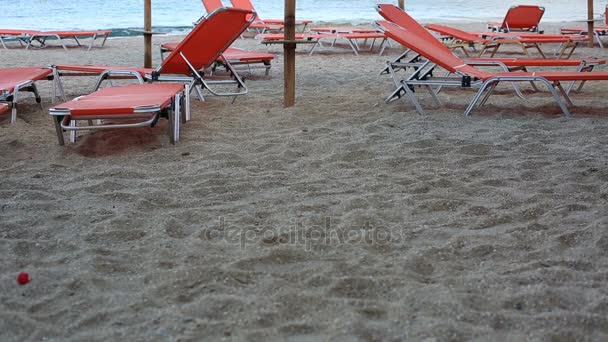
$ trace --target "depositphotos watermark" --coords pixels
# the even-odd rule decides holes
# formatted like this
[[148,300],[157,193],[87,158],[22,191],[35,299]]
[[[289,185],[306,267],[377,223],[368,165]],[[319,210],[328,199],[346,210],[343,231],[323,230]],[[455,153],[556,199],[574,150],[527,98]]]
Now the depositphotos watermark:
[[376,246],[394,244],[403,241],[403,233],[401,229],[389,229],[385,227],[375,226],[368,222],[358,227],[344,227],[334,226],[330,217],[325,217],[320,224],[308,224],[294,220],[287,225],[275,226],[258,225],[247,227],[239,227],[231,225],[224,217],[219,217],[217,223],[204,228],[201,237],[206,240],[231,244],[243,248],[248,245],[261,243],[269,245],[288,245],[301,246],[308,252],[317,246],[362,245],[372,245]]

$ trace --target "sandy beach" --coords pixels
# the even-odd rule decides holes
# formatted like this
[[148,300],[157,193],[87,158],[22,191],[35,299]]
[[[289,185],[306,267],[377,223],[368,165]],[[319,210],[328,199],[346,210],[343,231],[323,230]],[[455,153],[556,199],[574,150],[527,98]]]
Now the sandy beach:
[[[155,128],[84,132],[76,143],[58,146],[50,115],[50,83],[41,81],[42,109],[30,98],[20,105],[17,124],[0,126],[0,341],[403,341],[604,341],[608,339],[608,125],[606,110],[608,82],[589,83],[574,96],[573,118],[565,119],[547,92],[535,93],[525,86],[526,102],[517,98],[507,84],[470,118],[462,115],[474,91],[446,90],[439,95],[445,105],[433,107],[428,96],[420,94],[428,115],[418,115],[411,104],[382,101],[393,88],[389,77],[378,72],[402,49],[395,44],[383,56],[366,52],[357,57],[347,48],[326,47],[309,57],[302,46],[297,59],[297,105],[290,109],[282,107],[283,80],[281,48],[267,47],[252,39],[239,39],[236,47],[278,53],[269,76],[258,70],[244,73],[251,93],[235,101],[207,95],[205,103],[192,98],[193,120],[184,126],[178,146],[168,143],[165,121]],[[41,66],[52,64],[143,65],[143,38],[112,38],[103,49],[0,50],[0,67]],[[91,92],[94,78],[74,77],[63,80],[69,98]],[[607,56],[605,49],[579,47],[573,58]],[[182,37],[154,36],[154,66],[159,64],[158,44]],[[18,273],[29,272],[32,282],[22,286],[16,283]],[[548,33],[571,22],[544,26]],[[460,26],[481,31],[482,23]]]

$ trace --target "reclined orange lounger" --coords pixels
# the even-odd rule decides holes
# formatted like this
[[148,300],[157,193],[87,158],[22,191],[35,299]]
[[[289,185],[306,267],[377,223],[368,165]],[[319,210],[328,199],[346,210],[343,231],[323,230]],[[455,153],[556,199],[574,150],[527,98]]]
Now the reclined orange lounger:
[[[253,11],[258,13],[260,12],[256,11],[251,1],[249,0],[230,0],[234,8],[241,8]],[[284,26],[285,22],[281,19],[264,19],[258,18],[257,22],[267,25],[277,25]],[[310,20],[295,20],[295,25],[303,25],[302,32],[304,32],[308,24],[310,24],[314,21]]]
[[[187,96],[188,86],[178,83],[149,83],[147,84],[133,84],[122,86],[104,88],[88,95],[78,97],[68,102],[50,108],[49,114],[54,116],[54,121],[59,144],[64,145],[63,131],[111,129],[155,126],[160,117],[166,117],[169,122],[169,135],[171,144],[179,141],[180,122],[182,111],[181,106],[183,97]],[[93,120],[129,120],[123,124],[104,124],[92,125]],[[77,126],[76,121],[89,121],[89,126]],[[138,120],[135,124],[132,120]]]
[[[602,25],[594,27],[594,31],[593,33],[596,40],[601,48],[605,47],[600,37],[608,35],[608,5],[606,5],[605,14],[604,13],[605,19],[605,23]],[[561,28],[560,31],[563,34],[575,34],[588,35],[588,28]]]
[[41,103],[41,99],[35,84],[36,81],[47,79],[48,80],[54,79],[52,73],[54,72],[49,68],[0,68],[0,102],[3,103],[3,107],[7,108],[12,107],[10,121],[10,123],[15,123],[17,113],[18,101],[20,98],[21,92],[26,91],[32,92],[34,95],[37,103]]
[[[428,60],[406,79],[401,81],[408,97],[415,106],[418,113],[423,114],[424,112],[413,91],[416,86],[426,87],[430,92],[434,100],[439,102],[432,87],[443,86],[466,88],[475,87],[479,88],[466,110],[464,115],[469,115],[475,107],[485,104],[489,97],[500,82],[541,82],[548,88],[554,99],[561,109],[565,116],[571,116],[569,109],[560,97],[560,92],[567,104],[573,105],[571,99],[562,86],[560,82],[579,81],[589,81],[608,80],[608,72],[504,72],[494,73],[482,71],[473,66],[468,65],[445,46],[432,43],[416,34],[388,21],[376,21],[377,28],[384,30],[388,36],[424,57]],[[436,77],[432,75],[436,67],[440,67],[455,76],[445,77]]]
[[[191,85],[200,84],[206,87],[208,83],[199,72],[212,64],[246,29],[251,20],[255,19],[255,13],[246,10],[229,8],[221,8],[211,13],[192,30],[157,69],[130,69],[116,70],[116,75],[131,74],[143,81],[141,73],[145,71],[144,77],[150,81],[161,81],[186,82],[186,85],[173,83],[169,84],[160,83],[132,85],[101,89],[90,95],[73,100],[65,104],[56,106],[50,110],[50,114],[57,117],[56,127],[59,143],[63,144],[63,130],[73,131],[85,129],[100,129],[130,127],[136,127],[155,124],[159,116],[168,116],[170,120],[170,131],[172,143],[179,139],[179,115],[164,115],[171,107],[174,113],[179,113],[182,94],[184,98],[185,106],[184,121],[189,119],[189,93]],[[144,115],[143,121],[134,124],[90,126],[77,127],[76,122],[84,120],[107,119],[140,119]],[[102,73],[99,83],[104,75],[112,75],[113,71],[107,67],[93,66],[55,66],[55,72],[59,75],[60,70],[68,71]],[[235,96],[245,93],[240,92],[220,95]],[[87,104],[82,106],[78,103],[85,100]],[[231,84],[243,82],[239,77],[239,82],[231,81]],[[71,140],[75,140],[75,135],[71,133]],[[187,77],[173,75],[189,75]]]
[[[223,64],[225,59],[234,66],[241,65],[245,65],[250,69],[252,68],[251,64],[262,64],[262,66],[265,70],[265,75],[269,75],[272,60],[276,57],[274,54],[259,52],[247,51],[237,48],[229,47],[218,61]],[[160,45],[161,53],[161,58],[164,59],[164,54],[174,50],[179,43],[165,43]]]
[[[143,83],[144,80],[161,81],[186,82],[197,90],[202,98],[198,85],[215,95],[235,97],[239,95],[247,94],[248,90],[243,81],[228,60],[224,59],[225,64],[231,75],[231,80],[210,80],[200,71],[210,67],[221,57],[223,52],[240,36],[255,17],[255,13],[246,10],[229,8],[221,8],[212,12],[197,24],[192,30],[163,61],[160,66],[155,69],[107,66],[59,65],[54,66],[54,70],[57,76],[83,75],[100,74],[95,89],[97,89],[105,79],[130,75]],[[238,91],[220,92],[213,86],[222,85],[234,85],[238,86]]]
[[[591,71],[596,65],[605,64],[605,60],[592,58],[588,58],[581,60],[559,59],[539,59],[517,58],[467,58],[466,63],[472,65],[477,65],[496,66],[500,67],[505,71],[526,71],[527,67],[557,67],[572,66],[577,67],[577,71]],[[431,44],[442,46],[444,45],[426,29],[404,11],[396,6],[391,4],[379,4],[376,8],[379,14],[388,20],[400,26],[426,40]],[[402,86],[397,79],[394,71],[405,69],[412,67],[416,68],[422,64],[420,56],[418,55],[405,59],[411,50],[407,50],[392,61],[387,62],[387,66],[383,69],[381,73],[389,73],[395,84],[396,90],[385,100],[389,102],[399,97],[403,92]],[[519,97],[524,98],[518,88],[514,86]],[[574,85],[572,82],[568,88],[568,93]]]
[[545,11],[544,7],[533,5],[517,5],[509,8],[502,23],[488,23],[487,27],[493,31],[509,32],[514,31],[518,31],[539,32],[539,23]]
[[[245,65],[250,69],[252,64],[262,64],[262,66],[265,70],[265,75],[268,75],[271,67],[271,63],[275,56],[273,54],[261,52],[251,52],[236,48],[230,47],[224,51],[223,56],[219,61],[223,63],[223,58],[227,59],[233,66],[241,65]],[[203,0],[203,4],[205,7],[207,13],[212,13],[213,11],[223,7],[221,0]],[[164,59],[164,55],[174,50],[179,43],[173,42],[165,43],[160,46],[161,59]],[[199,20],[199,21],[204,19],[204,17]],[[199,22],[197,21],[194,25],[195,25]]]
[[569,58],[573,53],[580,42],[587,41],[583,36],[553,35],[528,35],[522,36],[510,35],[506,37],[500,35],[493,38],[484,38],[472,33],[443,25],[430,24],[425,26],[431,30],[463,42],[471,44],[478,43],[482,45],[481,49],[478,56],[481,57],[486,50],[490,50],[492,58],[503,44],[516,44],[520,46],[525,54],[529,56],[528,49],[533,48],[537,50],[544,59],[546,56],[540,47],[540,44],[547,43],[558,43],[562,46],[559,53],[557,54],[558,58]]

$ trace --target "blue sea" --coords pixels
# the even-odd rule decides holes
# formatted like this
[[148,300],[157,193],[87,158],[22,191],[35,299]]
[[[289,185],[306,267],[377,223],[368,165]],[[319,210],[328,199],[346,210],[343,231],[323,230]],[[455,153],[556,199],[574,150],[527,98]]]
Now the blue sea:
[[[128,34],[125,28],[141,28],[143,24],[143,0],[0,0],[0,27],[45,30],[104,29],[113,29],[119,33]],[[462,0],[406,0],[406,8],[411,15],[422,21],[476,21],[483,22],[500,19],[511,5],[521,3],[501,0],[484,0],[480,1]],[[397,3],[397,1],[377,0],[297,0],[297,18],[310,19],[318,21],[360,24],[367,23],[380,18],[373,8],[376,3]],[[200,0],[152,0],[153,25],[156,30],[176,33],[189,29],[192,23],[205,13]],[[543,5],[546,9],[543,22],[586,20],[587,13],[585,0],[557,0],[527,1],[523,3]],[[261,18],[282,18],[284,9],[284,0],[252,0]],[[604,12],[605,2],[595,0],[595,17]],[[229,1],[225,0],[223,4],[230,5]]]

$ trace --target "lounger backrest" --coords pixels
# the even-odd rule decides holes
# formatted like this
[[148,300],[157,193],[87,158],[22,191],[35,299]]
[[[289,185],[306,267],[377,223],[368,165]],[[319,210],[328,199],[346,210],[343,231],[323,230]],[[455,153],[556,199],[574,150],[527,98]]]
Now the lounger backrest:
[[171,53],[156,70],[158,73],[177,74],[187,74],[192,70],[188,65],[184,57],[185,57],[195,70],[199,70],[210,67],[220,56],[247,28],[256,16],[255,12],[242,9],[232,8],[221,8],[214,11],[196,25],[193,29]]
[[433,44],[429,44],[428,40],[395,24],[385,21],[377,21],[376,23],[385,33],[388,37],[409,48],[432,62],[453,73],[460,72],[467,75],[484,79],[490,76],[487,74],[465,63],[462,59],[455,55],[446,46]]
[[207,13],[210,13],[219,8],[224,7],[222,1],[223,0],[202,0],[202,2],[205,8]]
[[381,16],[387,20],[409,31],[427,39],[431,43],[437,45],[443,45],[441,42],[419,23],[402,9],[392,4],[380,4],[375,8]]
[[501,28],[506,31],[513,30],[527,30],[532,31],[537,30],[541,19],[545,11],[544,7],[533,5],[520,5],[516,6],[513,6],[508,10],[502,23]]
[[431,30],[439,33],[445,35],[450,36],[459,40],[466,42],[485,42],[486,40],[474,34],[454,28],[442,25],[434,24],[429,24],[425,26]]
[[435,44],[433,45],[443,46],[443,44],[431,33],[423,26],[402,9],[392,4],[379,4],[376,9],[380,15],[389,21],[427,40],[429,44]]
[[255,11],[255,9],[253,5],[250,0],[230,0],[233,6],[233,7],[238,8],[245,9],[253,11]]

